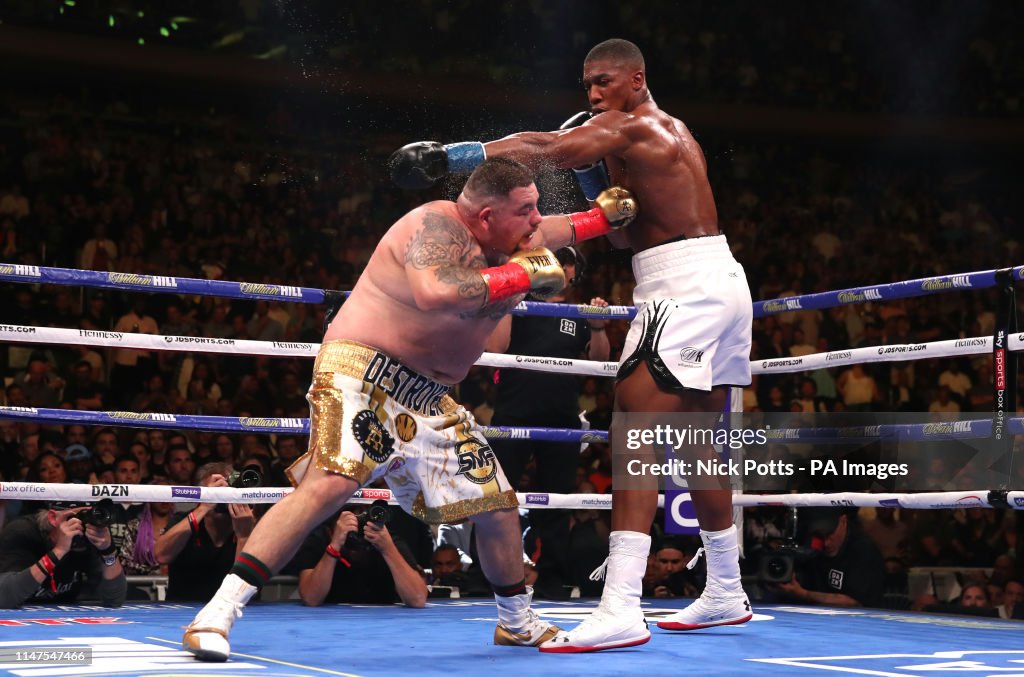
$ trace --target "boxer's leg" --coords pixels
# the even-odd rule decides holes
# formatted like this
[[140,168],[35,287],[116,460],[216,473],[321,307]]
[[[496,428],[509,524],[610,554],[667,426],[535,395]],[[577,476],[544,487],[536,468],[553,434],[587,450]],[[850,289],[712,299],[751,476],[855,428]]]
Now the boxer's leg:
[[499,620],[494,633],[494,643],[501,645],[536,646],[554,637],[561,629],[538,618],[531,608],[533,590],[525,585],[522,540],[518,510],[506,509],[477,514],[472,517],[480,562],[484,573],[494,590]]
[[280,570],[293,556],[311,530],[345,504],[359,485],[354,479],[324,471],[312,463],[295,491],[273,506],[259,521],[232,569],[211,601],[203,607],[186,630],[182,646],[202,661],[226,661],[230,654],[228,636],[235,620],[241,617],[244,606],[274,572]]

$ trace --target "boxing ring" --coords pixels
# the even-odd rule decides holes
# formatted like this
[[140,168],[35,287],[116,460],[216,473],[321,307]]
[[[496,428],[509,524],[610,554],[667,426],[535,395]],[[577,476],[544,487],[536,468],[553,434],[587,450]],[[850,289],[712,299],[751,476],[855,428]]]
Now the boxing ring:
[[[30,665],[0,661],[0,671],[16,675],[325,675],[446,674],[485,671],[495,674],[638,673],[668,674],[688,667],[716,674],[792,674],[820,670],[876,675],[914,675],[959,672],[1024,675],[1024,641],[1020,622],[858,609],[756,604],[754,620],[746,625],[683,633],[653,630],[652,644],[632,649],[568,656],[490,644],[496,615],[492,599],[429,601],[426,609],[348,605],[309,609],[296,602],[252,604],[232,634],[233,658],[225,664],[200,664],[179,648],[181,629],[195,614],[198,604],[130,604],[117,610],[79,604],[0,611],[0,659],[9,659],[24,647],[89,647],[91,665]],[[996,438],[1005,446],[1024,433],[1024,419],[1015,416],[1016,353],[1024,349],[1024,334],[1016,330],[1012,286],[1024,280],[1021,266],[755,302],[755,317],[859,303],[887,301],[953,291],[999,288],[1005,298],[994,335],[902,345],[877,346],[753,362],[753,373],[786,373],[867,362],[992,354],[995,370],[996,412],[959,426],[929,430],[925,425],[894,430],[914,437]],[[316,303],[337,301],[340,293],[308,288],[0,264],[0,280],[17,283],[77,285],[132,291]],[[11,343],[80,344],[101,347],[314,358],[318,344],[152,335],[0,324],[0,340]],[[161,413],[0,407],[0,417],[30,422],[238,432],[305,434],[310,430],[307,419],[222,417]],[[1006,485],[951,492],[875,493],[737,494],[736,506],[791,505],[898,506],[908,508],[988,507],[1024,509],[1024,487]],[[178,487],[141,485],[63,485],[5,482],[0,485],[0,500],[35,500],[196,501],[195,490],[179,496]],[[477,365],[613,377],[616,364],[485,353]],[[534,428],[484,427],[486,437],[575,443],[608,441],[608,432]],[[630,319],[635,310],[524,302],[513,312],[577,318]],[[518,496],[526,508],[611,508],[611,496],[599,494],[558,495],[535,492]],[[242,489],[201,487],[199,501],[273,503],[290,492],[285,488]],[[596,606],[596,601],[535,603],[539,614],[569,628]],[[685,607],[689,599],[645,600],[649,622]],[[356,500],[391,499],[387,489],[363,489]]]

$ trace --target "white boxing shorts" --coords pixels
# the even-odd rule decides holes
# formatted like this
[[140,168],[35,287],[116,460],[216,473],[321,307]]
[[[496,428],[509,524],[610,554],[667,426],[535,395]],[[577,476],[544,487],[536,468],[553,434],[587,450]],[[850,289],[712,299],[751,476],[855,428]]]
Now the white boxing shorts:
[[733,258],[724,235],[668,242],[638,253],[633,257],[632,264],[636,281],[634,300],[638,312],[629,329],[619,366],[618,378],[625,378],[644,360],[660,388],[671,391],[687,389],[706,391],[717,385],[748,386],[751,382],[750,355],[752,335],[752,300],[743,267]]
[[383,477],[404,510],[428,523],[460,522],[474,514],[519,506],[517,498],[471,413],[448,396],[449,387],[409,369],[391,357],[362,344],[349,341],[332,341],[322,344],[315,361],[313,379],[307,398],[312,410],[309,450],[288,469],[289,479],[297,485],[311,462],[319,469],[353,478],[362,486]]

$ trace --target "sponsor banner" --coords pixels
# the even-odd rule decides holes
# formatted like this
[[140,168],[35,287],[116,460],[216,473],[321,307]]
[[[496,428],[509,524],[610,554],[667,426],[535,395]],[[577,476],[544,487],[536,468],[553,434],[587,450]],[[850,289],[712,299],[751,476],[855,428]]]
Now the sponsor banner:
[[392,494],[390,490],[382,489],[375,489],[363,488],[358,493],[360,498],[370,500],[389,500],[392,498]]
[[537,494],[527,493],[525,499],[525,503],[528,505],[549,505],[549,498],[548,494]]
[[302,298],[302,291],[300,287],[269,284],[253,283],[241,283],[239,286],[239,291],[246,296],[278,298]]
[[140,288],[178,288],[177,279],[173,277],[114,272],[105,273],[108,283],[121,287]]
[[201,499],[201,489],[198,487],[187,487],[171,486],[171,496],[173,497]]
[[20,265],[4,263],[0,265],[0,275],[37,279],[42,277],[42,273],[40,267],[27,265]]
[[0,495],[6,498],[13,497],[38,497],[41,495],[50,493],[47,488],[36,484],[29,484],[4,482],[0,484]]
[[667,489],[665,493],[665,529],[666,533],[693,535],[699,534],[700,530],[695,511],[689,492],[681,490]]

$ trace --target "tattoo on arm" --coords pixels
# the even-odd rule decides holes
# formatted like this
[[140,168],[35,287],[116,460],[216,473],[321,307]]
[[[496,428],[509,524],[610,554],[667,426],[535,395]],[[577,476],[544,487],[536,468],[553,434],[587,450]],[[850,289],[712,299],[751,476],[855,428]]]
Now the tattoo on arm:
[[435,274],[439,282],[456,286],[460,297],[468,299],[484,299],[487,287],[479,270],[487,264],[481,253],[475,253],[475,244],[466,229],[454,219],[438,212],[427,212],[423,219],[423,228],[413,237],[406,255],[406,262],[419,270],[435,268]]

